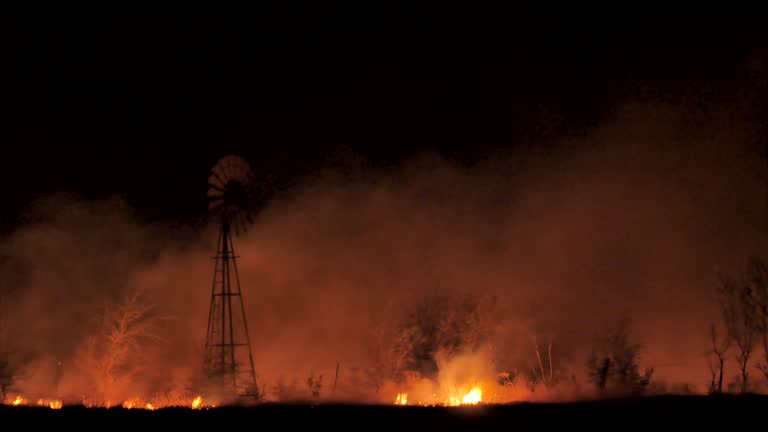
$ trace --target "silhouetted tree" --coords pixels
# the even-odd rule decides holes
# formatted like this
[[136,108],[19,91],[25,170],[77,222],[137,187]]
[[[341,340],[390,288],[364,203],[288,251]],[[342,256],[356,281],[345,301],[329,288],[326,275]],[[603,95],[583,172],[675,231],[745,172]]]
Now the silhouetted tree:
[[525,380],[528,387],[531,393],[535,392],[537,386],[541,381],[541,380],[537,372],[535,367],[531,365],[526,371],[525,376]]
[[762,344],[764,360],[755,366],[762,372],[766,379],[768,379],[768,265],[760,259],[756,258],[752,258],[747,267],[747,282],[749,289],[749,298],[752,302],[750,309],[755,313],[754,325]]
[[609,375],[611,371],[612,359],[608,356],[599,356],[593,353],[588,359],[587,364],[587,370],[590,381],[594,383],[600,392],[604,391],[608,382]]
[[0,404],[5,399],[7,390],[14,382],[19,371],[19,359],[14,357],[18,357],[17,347],[12,347],[12,341],[17,338],[12,338],[13,320],[11,313],[15,305],[14,299],[17,299],[20,294],[20,288],[26,284],[29,273],[29,265],[23,259],[13,256],[0,253]]
[[630,340],[630,321],[622,320],[608,335],[598,340],[586,362],[587,374],[590,379],[601,392],[609,388],[614,391],[623,392],[639,393],[644,391],[650,382],[653,372],[653,368],[646,368],[643,374],[640,374],[638,362],[641,349],[641,345]]
[[313,372],[307,379],[307,385],[309,390],[312,397],[317,398],[320,396],[320,392],[322,388],[323,375],[321,374],[316,378]]
[[723,276],[718,291],[722,318],[730,337],[734,342],[738,350],[737,357],[740,369],[741,391],[746,393],[749,388],[749,373],[748,369],[749,361],[753,352],[758,332],[757,318],[755,304],[752,298],[751,289],[748,283]]
[[6,396],[7,388],[12,384],[12,380],[13,376],[10,369],[9,361],[4,356],[0,358],[0,403],[5,400]]
[[155,306],[146,300],[140,291],[132,291],[126,295],[122,301],[114,305],[107,305],[102,313],[100,325],[96,334],[88,338],[84,348],[79,354],[77,361],[82,370],[89,374],[96,389],[96,394],[108,401],[115,398],[136,375],[149,366],[144,357],[148,341],[161,339],[155,333],[157,323],[162,318],[157,313]]
[[370,340],[371,344],[372,367],[368,370],[368,376],[377,393],[385,380],[400,381],[408,368],[410,359],[415,347],[423,343],[424,337],[417,326],[398,326],[389,322],[383,321],[374,325]]
[[710,392],[715,393],[722,393],[724,365],[727,352],[731,344],[731,337],[727,332],[722,335],[718,335],[716,323],[710,323],[710,336],[711,346],[708,354],[711,376]]
[[388,360],[386,364],[380,364],[374,367],[373,373],[391,377],[398,381],[402,379],[402,371],[417,371],[422,377],[432,377],[437,375],[436,354],[439,352],[449,357],[460,352],[474,351],[482,347],[487,347],[494,322],[494,299],[476,295],[456,296],[440,294],[426,297],[417,302],[400,320],[390,320],[378,325],[373,339],[381,342],[374,344],[375,358]]
[[538,384],[542,384],[545,386],[555,385],[560,377],[561,373],[555,371],[552,358],[552,341],[551,337],[546,345],[540,344],[538,337],[533,337],[533,349],[536,359],[535,364],[529,366],[530,371],[528,381],[529,386],[534,387]]

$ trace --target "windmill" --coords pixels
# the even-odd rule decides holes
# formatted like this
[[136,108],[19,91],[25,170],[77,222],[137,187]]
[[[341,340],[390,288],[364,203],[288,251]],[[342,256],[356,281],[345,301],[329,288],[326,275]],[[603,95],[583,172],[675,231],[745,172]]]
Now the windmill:
[[247,162],[242,158],[230,155],[221,158],[213,168],[208,181],[208,198],[210,215],[219,225],[219,229],[212,290],[206,338],[205,370],[212,384],[222,385],[240,396],[258,396],[253,358],[243,302],[233,243],[233,237],[245,232],[253,220],[253,175]]

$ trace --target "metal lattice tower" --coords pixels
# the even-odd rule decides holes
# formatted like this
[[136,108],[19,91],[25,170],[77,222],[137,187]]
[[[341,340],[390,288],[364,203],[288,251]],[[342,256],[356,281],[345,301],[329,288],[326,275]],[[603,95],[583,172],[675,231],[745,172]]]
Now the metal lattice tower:
[[251,174],[246,161],[234,156],[227,156],[219,161],[213,170],[209,182],[209,208],[220,224],[215,261],[213,282],[206,338],[206,350],[205,367],[207,375],[213,384],[222,385],[241,396],[258,396],[256,376],[240,282],[233,242],[233,236],[243,231],[252,220],[249,189]]

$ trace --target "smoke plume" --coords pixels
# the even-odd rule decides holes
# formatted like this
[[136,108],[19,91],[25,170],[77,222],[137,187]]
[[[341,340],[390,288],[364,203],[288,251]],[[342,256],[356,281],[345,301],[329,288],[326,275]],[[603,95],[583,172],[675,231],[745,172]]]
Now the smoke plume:
[[[459,164],[434,154],[420,154],[391,169],[355,171],[354,177],[334,171],[324,172],[274,199],[235,245],[259,384],[269,396],[308,397],[307,377],[323,375],[323,394],[330,395],[339,364],[336,397],[391,403],[398,392],[427,393],[471,382],[494,382],[501,373],[547,377],[551,368],[586,387],[584,365],[595,340],[623,318],[631,318],[633,335],[643,344],[642,364],[656,367],[654,379],[672,386],[685,383],[704,391],[707,383],[707,325],[718,318],[712,295],[719,272],[738,269],[747,257],[765,249],[766,228],[763,167],[754,152],[755,128],[726,126],[730,117],[718,111],[698,113],[692,121],[689,111],[673,104],[626,104],[585,136],[568,138],[557,146],[511,153],[498,153],[472,165]],[[153,337],[141,343],[146,356],[125,392],[147,396],[170,389],[184,389],[201,365],[215,248],[215,227],[170,233],[166,227],[144,225],[120,199],[92,203],[57,195],[30,209],[29,222],[4,239],[3,342],[24,373],[15,387],[22,393],[81,397],[90,384],[77,359],[101,325],[100,310],[139,290],[161,317],[152,329]],[[420,326],[434,331],[415,341],[403,336],[410,321],[433,320]],[[387,372],[399,361],[416,374],[394,381]],[[534,397],[519,388],[513,398]]]

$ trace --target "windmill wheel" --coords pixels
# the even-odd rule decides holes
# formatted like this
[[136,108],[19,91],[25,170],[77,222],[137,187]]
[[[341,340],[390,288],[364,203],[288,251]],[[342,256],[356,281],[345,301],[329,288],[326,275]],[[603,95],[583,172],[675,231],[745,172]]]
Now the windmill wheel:
[[220,159],[212,169],[208,182],[208,198],[210,214],[234,230],[236,235],[246,231],[249,225],[253,224],[254,214],[253,174],[248,163],[241,157],[230,155]]

